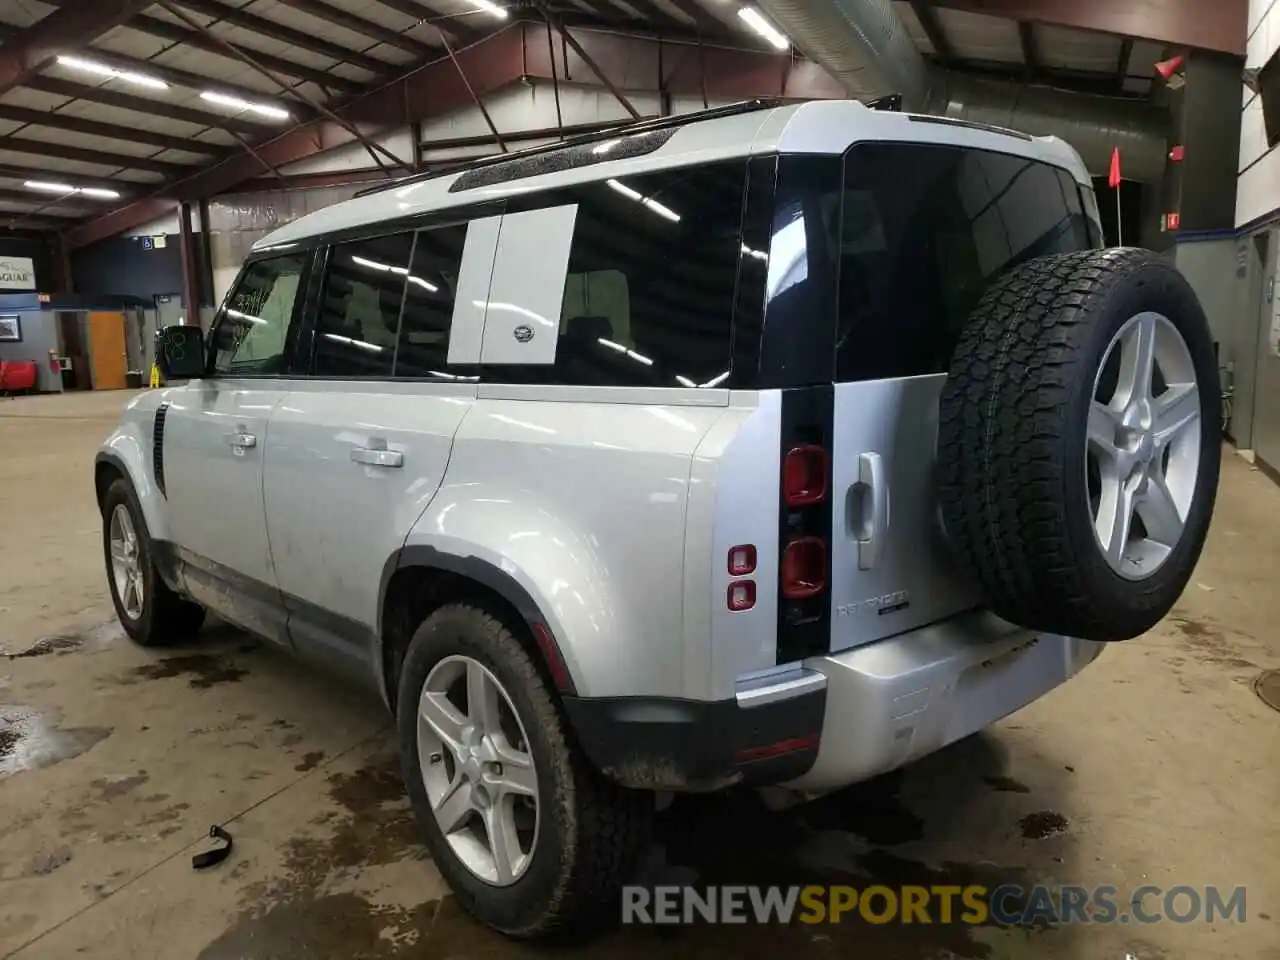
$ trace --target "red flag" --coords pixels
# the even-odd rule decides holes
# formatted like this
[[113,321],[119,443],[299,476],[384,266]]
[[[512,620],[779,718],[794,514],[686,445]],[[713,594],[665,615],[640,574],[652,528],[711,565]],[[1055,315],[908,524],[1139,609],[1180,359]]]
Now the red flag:
[[1121,182],[1120,154],[1118,148],[1114,148],[1111,160],[1108,183],[1110,188],[1118,188]]

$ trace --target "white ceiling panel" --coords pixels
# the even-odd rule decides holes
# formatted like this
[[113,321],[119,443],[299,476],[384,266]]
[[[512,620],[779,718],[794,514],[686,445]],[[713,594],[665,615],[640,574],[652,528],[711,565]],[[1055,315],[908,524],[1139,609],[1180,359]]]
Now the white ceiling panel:
[[[105,164],[89,163],[50,157],[39,158],[39,166],[50,171],[58,171],[90,177],[107,178],[115,171],[115,167]],[[33,155],[5,150],[0,143],[0,164],[24,167],[32,167]]]
[[154,159],[183,166],[203,166],[209,164],[209,158],[207,154],[173,150],[165,150],[155,156]]
[[21,27],[28,27],[42,19],[54,10],[53,6],[31,0],[3,0],[0,4],[0,19],[7,23]]
[[131,157],[146,158],[157,152],[158,148],[151,144],[111,139],[109,143],[104,143],[101,137],[57,128],[32,125],[24,131],[23,136],[46,143],[55,144],[86,150],[104,149],[111,153]]
[[424,8],[422,18],[413,18],[375,0],[324,0],[328,5],[386,28],[402,32],[432,13]]
[[143,59],[148,59],[170,46],[172,42],[126,26],[119,26],[100,36],[94,41],[93,46],[123,55]]
[[158,116],[152,114],[123,109],[82,100],[73,102],[57,112],[59,114],[115,124],[123,127],[182,137],[192,136],[203,128],[195,125]]
[[222,148],[235,146],[239,143],[231,133],[222,129],[210,128],[190,137],[194,142],[203,143]]
[[254,4],[253,11],[269,16],[271,20],[356,52],[366,52],[370,56],[393,63],[407,62],[412,56],[407,52],[375,45],[378,41],[366,35],[271,0],[273,4],[269,10],[264,5]]
[[936,9],[936,17],[954,52],[960,58],[987,62],[1018,63],[1023,62],[1021,43],[1016,22],[1004,19],[950,9]]
[[1040,25],[1035,28],[1040,60],[1047,66],[1114,74],[1118,60],[1122,42],[1121,38],[1114,35],[1076,30],[1053,26]]
[[0,98],[0,102],[31,109],[50,110],[68,102],[68,98],[19,87],[7,91],[4,96]]
[[[147,8],[147,16],[189,29],[189,25],[182,19],[172,14],[164,8],[158,5]],[[183,12],[188,19],[202,26],[206,26],[216,19],[201,13],[183,8]]]
[[0,120],[0,136],[9,135],[22,128],[25,124],[11,121]]

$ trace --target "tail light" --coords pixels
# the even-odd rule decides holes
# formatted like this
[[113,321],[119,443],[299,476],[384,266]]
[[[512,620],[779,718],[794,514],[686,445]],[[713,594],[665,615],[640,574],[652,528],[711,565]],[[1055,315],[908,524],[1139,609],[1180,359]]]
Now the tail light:
[[827,496],[828,458],[826,450],[821,446],[806,444],[792,447],[785,455],[783,466],[783,498],[787,507],[800,507],[821,503]]
[[825,541],[818,537],[800,537],[789,542],[783,553],[781,563],[781,592],[786,599],[799,600],[815,596],[825,590],[827,575],[827,549]]
[[731,612],[743,612],[753,608],[756,600],[756,583],[751,580],[744,580],[730,583],[727,589],[727,609]]

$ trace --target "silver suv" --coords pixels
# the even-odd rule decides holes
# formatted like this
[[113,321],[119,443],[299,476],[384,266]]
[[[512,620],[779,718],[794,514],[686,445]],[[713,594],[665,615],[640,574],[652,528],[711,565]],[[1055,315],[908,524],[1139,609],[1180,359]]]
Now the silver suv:
[[171,386],[140,395],[100,450],[95,474],[112,595],[124,629],[143,646],[186,640],[209,612],[376,689],[396,715],[406,783],[431,853],[461,904],[494,929],[527,938],[617,915],[618,889],[636,871],[658,797],[748,784],[810,797],[892,769],[981,729],[1070,679],[1112,642],[1141,635],[1172,607],[1199,556],[1216,496],[1220,430],[1216,360],[1202,310],[1181,275],[1153,253],[1103,249],[1091,180],[1076,153],[1059,140],[843,102],[752,103],[654,122],[392,183],[283,227],[255,247],[205,338],[196,326],[164,331],[159,361]]

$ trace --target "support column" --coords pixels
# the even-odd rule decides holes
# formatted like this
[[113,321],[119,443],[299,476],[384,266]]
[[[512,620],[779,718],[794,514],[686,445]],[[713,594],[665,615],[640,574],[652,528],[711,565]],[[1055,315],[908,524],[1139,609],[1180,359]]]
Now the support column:
[[199,325],[200,288],[198,274],[199,261],[192,227],[191,204],[183,201],[179,206],[180,249],[181,259],[185,318],[187,323]]

